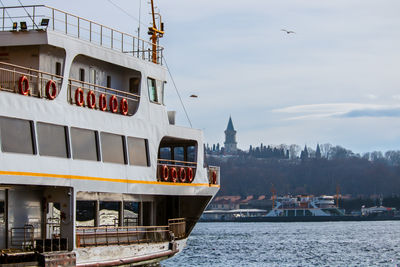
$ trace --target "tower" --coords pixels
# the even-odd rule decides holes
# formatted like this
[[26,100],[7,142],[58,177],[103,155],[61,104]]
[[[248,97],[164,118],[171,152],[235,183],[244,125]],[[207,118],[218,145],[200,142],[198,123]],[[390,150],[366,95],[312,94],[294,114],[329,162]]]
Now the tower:
[[227,127],[227,128],[225,131],[225,143],[224,141],[225,148],[225,152],[229,154],[230,153],[234,153],[237,151],[236,132],[234,129],[231,117],[230,116],[229,121]]

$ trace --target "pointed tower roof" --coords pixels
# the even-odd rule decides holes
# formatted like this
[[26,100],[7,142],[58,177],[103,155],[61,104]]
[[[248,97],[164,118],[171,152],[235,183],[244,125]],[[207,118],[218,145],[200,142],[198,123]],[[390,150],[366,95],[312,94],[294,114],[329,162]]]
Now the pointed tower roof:
[[229,121],[227,127],[227,129],[225,130],[230,131],[234,131],[233,123],[230,115]]

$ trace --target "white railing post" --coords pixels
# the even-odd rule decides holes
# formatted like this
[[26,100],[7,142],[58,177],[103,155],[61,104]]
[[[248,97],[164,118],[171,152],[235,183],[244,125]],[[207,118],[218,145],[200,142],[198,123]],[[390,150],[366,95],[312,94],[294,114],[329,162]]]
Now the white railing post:
[[113,29],[111,29],[111,49],[113,49]]
[[35,29],[35,24],[36,26],[35,19],[35,6],[31,7],[33,8],[33,14],[32,19],[33,23],[32,28]]
[[102,37],[103,27],[101,24],[100,29],[100,45],[102,45]]

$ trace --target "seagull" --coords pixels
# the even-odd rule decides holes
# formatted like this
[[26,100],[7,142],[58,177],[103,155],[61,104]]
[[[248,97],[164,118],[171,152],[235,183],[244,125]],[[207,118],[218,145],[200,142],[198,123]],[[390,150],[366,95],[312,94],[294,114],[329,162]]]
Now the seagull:
[[291,33],[297,34],[293,31],[288,30],[284,29],[281,29],[281,31],[283,31],[287,33],[288,34],[293,34]]
[[198,96],[193,94],[189,96],[192,98],[198,98]]

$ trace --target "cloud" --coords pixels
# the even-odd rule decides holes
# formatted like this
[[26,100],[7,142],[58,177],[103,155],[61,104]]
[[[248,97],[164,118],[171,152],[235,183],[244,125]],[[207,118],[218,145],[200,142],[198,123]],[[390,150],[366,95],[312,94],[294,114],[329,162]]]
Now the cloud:
[[286,120],[299,120],[314,119],[331,117],[332,118],[338,117],[345,118],[368,117],[400,117],[400,106],[396,105],[380,105],[374,104],[352,103],[328,103],[326,104],[317,104],[303,105],[291,106],[283,108],[272,110],[272,112],[284,114],[296,114],[296,116],[287,117]]
[[369,109],[354,110],[341,115],[341,117],[349,118],[364,117],[400,117],[400,107],[397,108]]

